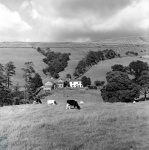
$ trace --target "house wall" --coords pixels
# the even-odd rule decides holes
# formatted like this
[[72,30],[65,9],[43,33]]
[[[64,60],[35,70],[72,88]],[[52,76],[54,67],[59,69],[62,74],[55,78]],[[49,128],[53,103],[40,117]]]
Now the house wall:
[[71,81],[73,82],[68,82],[70,83],[70,87],[74,88],[79,87],[83,87],[82,83],[80,82],[82,81]]

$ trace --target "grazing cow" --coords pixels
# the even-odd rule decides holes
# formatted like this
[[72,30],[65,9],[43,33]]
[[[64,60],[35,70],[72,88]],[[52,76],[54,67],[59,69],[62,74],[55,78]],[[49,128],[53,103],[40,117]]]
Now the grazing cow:
[[73,100],[67,100],[67,102],[66,109],[70,109],[72,105],[75,109],[76,107],[79,111],[81,109],[80,106],[79,106],[77,101]]
[[38,101],[37,103],[34,99],[33,104],[38,104]]
[[39,99],[41,98],[35,98],[35,101],[34,99],[33,104],[40,104],[38,103],[42,104],[41,100]]
[[53,105],[57,105],[57,102],[54,100],[47,100],[47,104],[50,106]]

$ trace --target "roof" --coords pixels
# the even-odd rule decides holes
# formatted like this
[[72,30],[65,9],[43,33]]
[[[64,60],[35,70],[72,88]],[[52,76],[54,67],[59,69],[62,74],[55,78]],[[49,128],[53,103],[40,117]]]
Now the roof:
[[79,79],[74,79],[72,80],[68,81],[70,82],[81,82],[81,80]]
[[53,81],[49,81],[44,84],[47,86],[51,86],[55,83]]
[[59,83],[64,83],[64,80],[60,79],[56,82]]

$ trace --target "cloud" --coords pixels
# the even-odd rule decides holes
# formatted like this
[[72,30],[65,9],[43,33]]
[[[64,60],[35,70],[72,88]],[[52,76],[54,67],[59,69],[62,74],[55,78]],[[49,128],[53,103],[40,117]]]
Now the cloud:
[[[64,41],[62,40],[70,39],[76,41],[80,39],[88,39],[101,38],[109,32],[109,37],[108,38],[113,36],[122,34],[122,36],[127,33],[129,35],[130,33],[134,34],[138,34],[138,30],[141,32],[149,29],[149,13],[149,1],[147,0],[107,0],[61,0],[62,1],[56,0],[46,0],[42,1],[42,6],[41,1],[37,0],[32,0],[32,11],[35,10],[34,18],[40,18],[39,23],[40,28],[39,31],[39,35],[43,35],[45,31],[45,36],[47,36],[47,40],[59,40]],[[97,32],[99,36],[97,38]],[[40,25],[41,22],[41,27]]]
[[[6,5],[0,4],[0,34],[4,36],[7,34],[8,34],[7,37],[8,35],[9,37],[9,32],[13,32],[17,34],[17,33],[21,32],[19,33],[25,32],[31,30],[31,26],[27,24],[27,23],[22,20],[18,12],[14,11],[15,12],[10,11],[7,7],[4,6]],[[14,38],[14,35],[13,36]]]
[[[26,35],[25,39],[29,39],[35,41],[72,41],[84,41],[100,39],[107,38],[114,38],[118,36],[124,36],[137,35],[149,32],[149,0],[87,0],[27,0],[18,0],[20,6],[18,9],[18,2],[15,8],[15,0],[12,0],[14,5],[10,5],[10,1],[6,0],[7,2],[7,6],[11,7],[11,10],[4,6],[5,5],[0,5],[0,14],[7,14],[11,17],[7,21],[3,19],[6,25],[2,25],[8,28],[8,27],[12,29],[17,27],[20,32],[23,31],[30,31],[30,33]],[[14,20],[11,18],[15,18]],[[19,37],[19,31],[18,35]]]

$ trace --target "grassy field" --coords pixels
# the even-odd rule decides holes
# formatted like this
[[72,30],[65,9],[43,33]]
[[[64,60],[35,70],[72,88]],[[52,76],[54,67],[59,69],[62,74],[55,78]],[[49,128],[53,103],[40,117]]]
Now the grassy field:
[[[131,51],[138,52],[140,56],[144,55],[149,54],[149,37],[148,36],[144,37],[133,37],[127,38],[111,39],[100,41],[84,43],[63,42],[43,43],[37,42],[39,43],[11,42],[4,42],[0,43],[0,63],[4,64],[10,62],[8,61],[13,61],[16,67],[16,76],[13,77],[13,80],[14,84],[20,83],[18,84],[22,85],[24,84],[24,80],[22,77],[23,72],[22,72],[21,68],[23,67],[24,63],[28,61],[32,61],[35,65],[35,70],[39,73],[43,80],[43,83],[47,82],[50,79],[44,75],[42,71],[42,69],[46,67],[46,64],[41,60],[45,57],[44,56],[37,52],[36,49],[32,48],[33,47],[41,47],[42,49],[51,48],[49,49],[55,52],[70,53],[71,53],[70,57],[70,61],[68,61],[68,65],[65,69],[65,70],[59,73],[60,74],[60,78],[65,78],[67,73],[72,74],[73,74],[75,68],[80,60],[86,55],[88,51],[92,50],[93,51],[109,49],[112,49],[120,54],[122,57],[125,56],[126,51]],[[103,61],[102,66],[101,63],[100,63],[89,70],[85,75],[89,77],[93,80],[93,82],[98,79],[103,80],[105,80],[105,76],[106,72],[110,69],[110,66],[117,62],[117,61],[121,63],[123,65],[127,64],[127,60],[133,60],[136,58],[125,58],[120,60],[116,59],[109,60],[107,61]],[[146,60],[148,59],[143,59]]]
[[136,61],[138,60],[146,62],[149,64],[149,59],[141,58],[139,56],[137,57],[129,57],[117,58],[109,60],[107,60],[100,62],[96,65],[93,66],[89,71],[84,74],[86,76],[91,78],[92,82],[94,82],[96,80],[106,81],[106,73],[110,71],[111,71],[111,66],[115,65],[116,64],[122,64],[124,66],[128,66],[132,61]]
[[[149,115],[148,111],[149,107],[149,102],[141,102],[134,104],[130,103],[130,104],[119,103],[113,104],[107,103],[103,103],[99,91],[77,91],[68,90],[64,91],[57,91],[50,96],[42,100],[43,104],[36,105],[32,105],[10,106],[2,107],[0,110],[0,137],[5,137],[8,143],[8,150],[130,150],[131,145],[134,150],[149,150],[148,140],[149,142]],[[85,103],[81,106],[81,110],[73,110],[75,109],[67,110],[65,109],[66,105],[66,99],[71,99],[76,97],[77,101],[83,100]],[[50,107],[46,105],[46,99],[56,99],[59,104],[56,106]]]
[[24,63],[30,61],[32,61],[34,63],[34,67],[37,73],[38,72],[40,74],[43,79],[45,79],[46,78],[42,71],[42,69],[46,67],[46,66],[45,62],[44,64],[42,60],[44,57],[39,53],[38,53],[36,49],[30,48],[0,48],[0,62],[1,64],[5,64],[9,62],[10,61],[14,62],[14,64],[16,67],[16,74],[13,78],[14,85],[15,84],[20,83],[18,84],[22,85],[24,84],[24,80],[22,76],[23,75],[23,71],[20,69],[24,67]]

